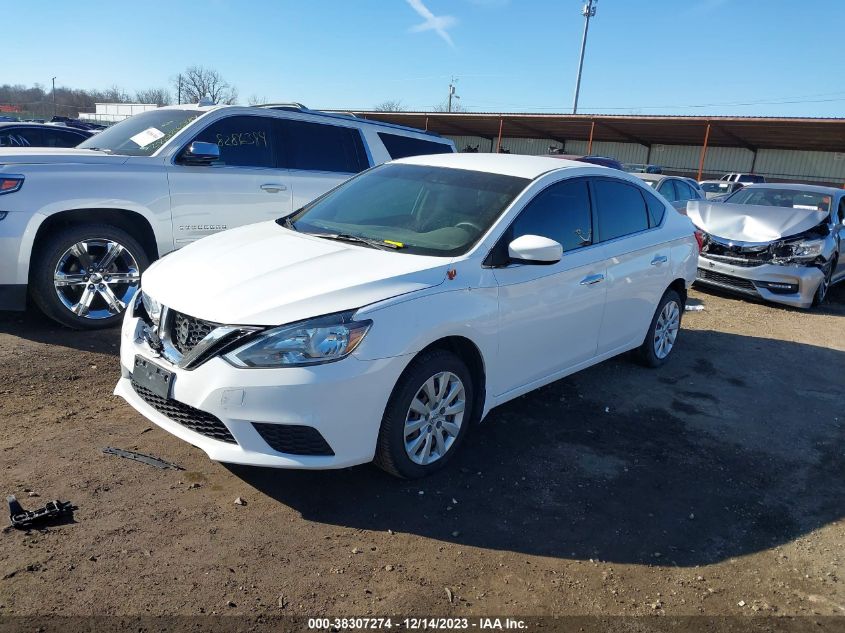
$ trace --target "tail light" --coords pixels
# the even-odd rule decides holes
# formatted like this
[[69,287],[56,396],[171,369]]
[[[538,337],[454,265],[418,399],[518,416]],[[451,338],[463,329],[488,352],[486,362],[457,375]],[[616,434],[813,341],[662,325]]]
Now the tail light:
[[24,175],[8,175],[4,176],[0,175],[0,195],[18,191],[22,187],[24,180]]
[[698,250],[700,254],[704,244],[704,233],[700,230],[695,230],[694,233],[696,240],[698,244]]

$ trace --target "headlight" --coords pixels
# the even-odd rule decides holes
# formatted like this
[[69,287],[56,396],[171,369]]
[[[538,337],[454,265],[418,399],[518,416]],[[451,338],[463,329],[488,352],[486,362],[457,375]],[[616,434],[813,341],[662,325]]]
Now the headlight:
[[795,243],[789,245],[794,257],[813,259],[821,255],[824,247],[824,240],[811,240],[809,241],[803,241]]
[[141,297],[144,308],[155,326],[158,326],[160,322],[162,307],[160,303],[148,295],[147,293],[142,290],[141,293]]
[[339,360],[352,353],[364,338],[373,323],[368,320],[352,321],[352,312],[346,312],[313,319],[279,327],[266,331],[253,341],[227,354],[223,358],[237,367],[268,368],[315,365]]

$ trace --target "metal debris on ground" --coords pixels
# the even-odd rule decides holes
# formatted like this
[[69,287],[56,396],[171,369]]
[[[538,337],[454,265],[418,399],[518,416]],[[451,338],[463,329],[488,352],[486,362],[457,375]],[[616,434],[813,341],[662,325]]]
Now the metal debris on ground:
[[185,470],[180,466],[153,456],[133,451],[129,451],[122,449],[111,447],[106,447],[101,450],[105,454],[110,454],[140,462],[161,469]]
[[48,502],[45,506],[34,510],[25,511],[14,495],[6,497],[9,509],[11,527],[19,529],[28,529],[42,524],[60,520],[67,517],[72,517],[73,513],[77,508],[71,502],[56,500]]
[[705,308],[703,303],[697,300],[693,299],[689,299],[685,306],[685,311],[703,311]]

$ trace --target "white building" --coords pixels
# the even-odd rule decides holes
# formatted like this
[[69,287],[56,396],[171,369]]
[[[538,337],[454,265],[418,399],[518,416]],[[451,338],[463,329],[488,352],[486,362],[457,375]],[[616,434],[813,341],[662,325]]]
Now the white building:
[[155,104],[123,103],[95,103],[95,113],[89,113],[79,112],[79,119],[100,123],[112,123],[121,121],[135,114],[146,111],[155,109],[159,106]]

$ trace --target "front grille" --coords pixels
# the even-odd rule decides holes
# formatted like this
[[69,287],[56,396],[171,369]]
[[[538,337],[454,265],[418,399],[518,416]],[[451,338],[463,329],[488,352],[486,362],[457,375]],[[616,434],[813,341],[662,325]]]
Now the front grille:
[[199,319],[174,311],[170,320],[170,338],[173,345],[181,354],[185,354],[189,352],[210,333],[219,326],[219,324]]
[[309,426],[260,423],[253,423],[254,428],[271,447],[278,452],[296,455],[325,456],[334,456],[334,452],[317,429]]
[[721,285],[740,290],[756,292],[756,288],[752,282],[748,280],[727,275],[698,267],[697,274],[698,279],[712,282]]
[[722,263],[738,267],[757,267],[768,262],[765,261],[738,257],[714,255],[711,253],[707,253],[701,258],[710,259]]
[[212,439],[233,444],[238,444],[228,429],[218,418],[213,415],[172,399],[164,398],[153,393],[133,380],[132,385],[136,393],[149,405],[163,415],[189,429]]

